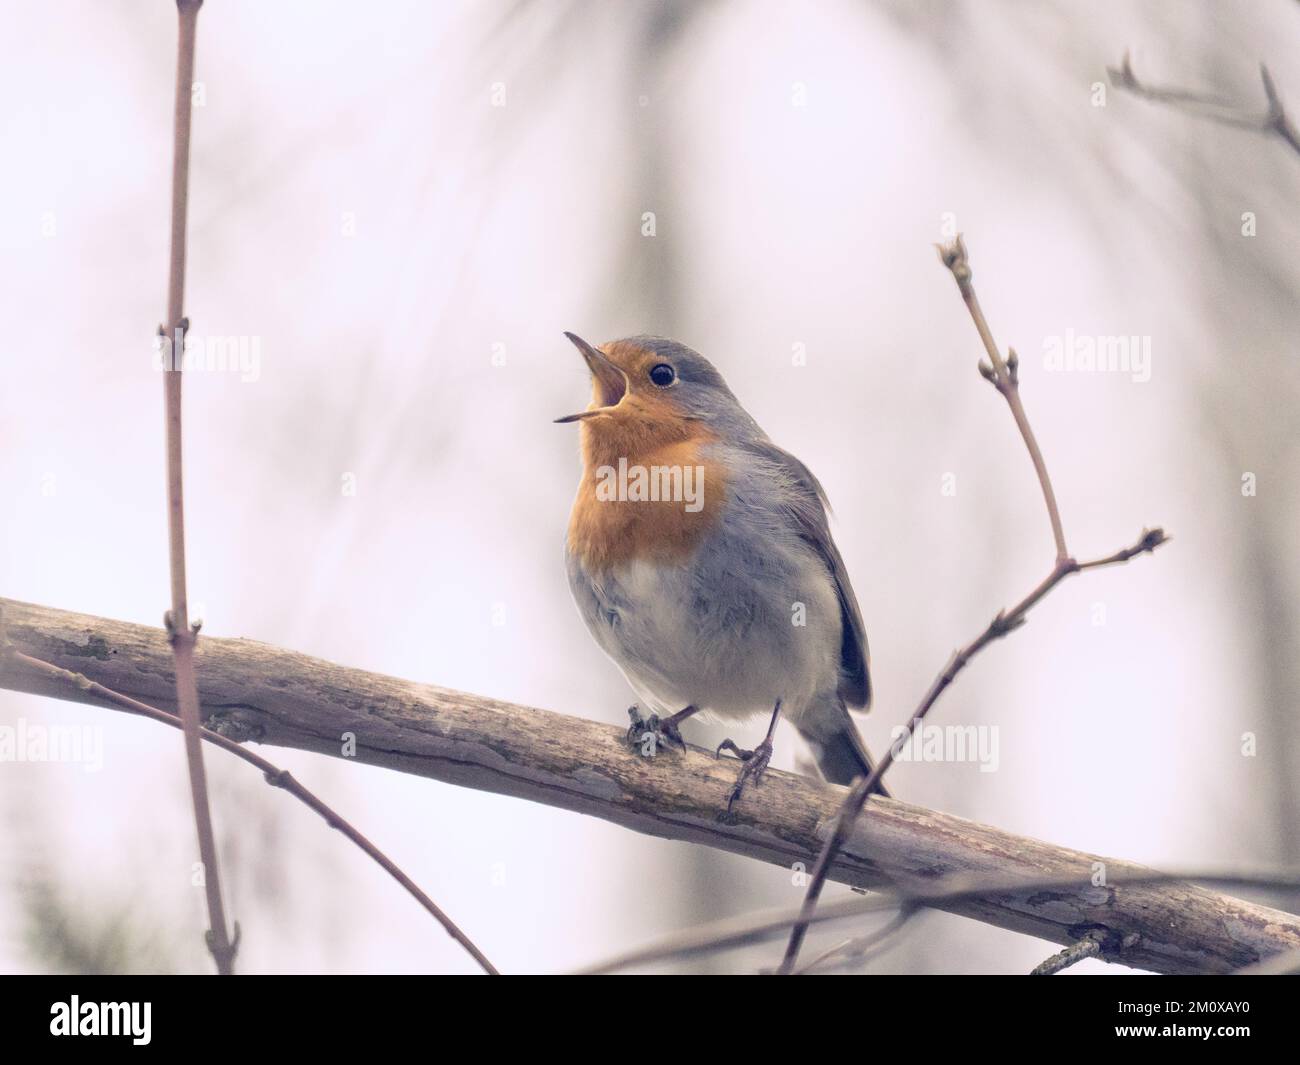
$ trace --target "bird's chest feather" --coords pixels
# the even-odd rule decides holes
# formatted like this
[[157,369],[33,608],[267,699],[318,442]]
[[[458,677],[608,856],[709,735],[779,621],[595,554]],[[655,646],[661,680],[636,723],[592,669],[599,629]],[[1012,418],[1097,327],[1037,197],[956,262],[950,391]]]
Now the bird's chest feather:
[[587,572],[597,577],[639,562],[670,566],[683,564],[695,554],[702,540],[718,528],[726,503],[727,481],[723,467],[707,458],[706,439],[694,437],[636,451],[621,448],[617,440],[585,445],[584,472],[572,510],[567,539],[568,552]]
[[[835,677],[835,666],[828,656],[839,648],[839,607],[825,566],[781,517],[778,485],[760,483],[716,462],[708,440],[687,438],[648,448],[607,433],[584,438],[584,473],[569,525],[567,555],[571,591],[589,630],[642,696],[652,695],[657,704],[676,711],[689,703],[727,716],[770,708],[776,696],[804,701],[823,676]],[[697,468],[698,506],[661,490],[656,500],[621,483],[619,459],[626,454],[628,467]]]
[[[725,529],[704,542],[686,562],[642,558],[615,563],[598,573],[587,571],[571,553],[569,560],[570,587],[589,630],[651,708],[673,713],[690,704],[726,718],[770,709],[774,697],[792,699],[791,710],[801,707],[817,684],[836,673],[833,652],[838,652],[838,609],[826,579],[809,569],[806,579],[774,561],[759,544],[728,537]],[[791,604],[803,610],[806,598],[810,628],[796,628],[791,625]]]

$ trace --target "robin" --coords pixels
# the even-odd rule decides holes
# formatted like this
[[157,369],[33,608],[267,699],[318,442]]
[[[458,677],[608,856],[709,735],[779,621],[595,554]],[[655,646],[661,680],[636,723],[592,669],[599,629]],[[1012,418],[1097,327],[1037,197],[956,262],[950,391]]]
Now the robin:
[[673,340],[639,335],[594,347],[570,332],[565,334],[585,359],[593,382],[588,409],[556,420],[579,423],[583,470],[567,533],[566,560],[572,594],[591,635],[625,675],[640,703],[630,709],[629,741],[648,757],[666,745],[684,747],[679,725],[697,712],[732,721],[771,711],[766,737],[751,751],[726,740],[714,754],[727,750],[744,762],[728,802],[729,812],[749,781],[757,785],[770,761],[776,725],[783,715],[807,741],[826,780],[845,785],[872,769],[872,760],[848,712],[869,707],[871,688],[865,627],[842,559],[829,532],[824,491],[806,465],[771,442],[705,357]]

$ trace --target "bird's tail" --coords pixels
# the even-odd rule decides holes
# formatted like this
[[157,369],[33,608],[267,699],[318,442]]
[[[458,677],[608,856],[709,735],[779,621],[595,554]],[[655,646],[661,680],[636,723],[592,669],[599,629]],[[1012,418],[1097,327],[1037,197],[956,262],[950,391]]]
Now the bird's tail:
[[[833,707],[823,706],[797,723],[797,727],[811,747],[822,775],[829,782],[847,785],[872,772],[875,763],[843,703],[838,703]],[[883,784],[877,782],[871,793],[886,796],[890,794]]]

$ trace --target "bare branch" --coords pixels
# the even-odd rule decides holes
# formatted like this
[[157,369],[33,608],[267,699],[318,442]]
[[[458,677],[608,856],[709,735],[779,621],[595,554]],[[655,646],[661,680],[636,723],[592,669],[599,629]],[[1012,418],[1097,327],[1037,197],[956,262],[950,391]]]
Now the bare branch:
[[[846,789],[774,770],[722,820],[734,779],[734,768],[695,748],[644,759],[629,751],[620,727],[348,668],[259,643],[206,636],[196,650],[200,693],[209,728],[237,742],[249,740],[312,751],[585,813],[651,835],[710,846],[802,872],[822,847],[843,804]],[[1159,972],[1226,972],[1300,947],[1300,918],[1183,882],[1115,886],[1152,873],[1141,866],[1071,850],[905,803],[873,797],[865,813],[852,821],[846,843],[830,865],[830,879],[850,885],[924,895],[940,884],[982,882],[986,889],[936,902],[937,908],[1063,945],[1075,942],[1080,926],[1113,932],[1108,960]],[[157,629],[1,599],[10,641],[16,649],[165,710],[174,710],[174,678],[165,635]],[[12,657],[0,660],[0,687],[108,706],[101,697],[36,674]],[[1016,888],[1056,878],[1056,888]],[[1106,885],[1094,884],[1101,869]]]
[[[498,975],[498,971],[479,949],[418,885],[361,832],[289,773],[224,736],[204,728],[199,731],[202,739],[232,754],[261,771],[268,785],[282,789],[297,798],[359,847],[414,897],[473,958],[489,975]],[[135,714],[145,716],[178,729],[183,727],[176,715],[139,701],[91,680],[83,674],[66,670],[15,650],[7,646],[0,647],[0,654],[8,653],[30,670],[53,681],[87,693]]]
[[1054,975],[1088,957],[1096,957],[1100,955],[1106,938],[1094,930],[1088,930],[1079,941],[1057,953],[1033,969],[1030,975]]
[[[896,919],[862,939],[874,942],[896,931],[904,918],[927,908],[951,910],[953,903],[976,898],[995,898],[1006,892],[1055,894],[1079,887],[1078,881],[1052,877],[1009,880],[1003,873],[986,877],[961,875],[924,885],[914,891],[888,887],[875,895],[842,897],[819,906],[810,923],[821,926],[897,909]],[[783,934],[802,919],[802,907],[774,910],[717,921],[675,933],[648,946],[637,948],[580,971],[585,974],[604,974],[636,966],[674,962],[768,941]],[[1194,882],[1204,886],[1300,891],[1300,872],[1230,873],[1196,871],[1161,873],[1131,867],[1093,889],[1110,891],[1116,896],[1145,886]],[[1100,956],[1111,962],[1122,960],[1112,954],[1112,949],[1126,950],[1125,941],[1109,935],[1110,929],[1094,929],[1102,945]],[[1260,970],[1296,964],[1300,957],[1300,951],[1275,954],[1257,965]],[[838,947],[824,958],[843,949]]]
[[1300,154],[1300,133],[1287,114],[1273,79],[1266,65],[1260,63],[1260,72],[1266,104],[1262,115],[1236,106],[1219,97],[1199,92],[1147,85],[1139,81],[1132,69],[1130,54],[1126,52],[1119,67],[1107,67],[1111,84],[1140,97],[1172,106],[1189,114],[1225,125],[1280,137],[1295,153]]
[[823,974],[834,970],[864,963],[895,940],[897,936],[922,909],[918,906],[907,901],[899,906],[898,911],[887,923],[867,934],[846,940],[795,971],[794,975],[805,975],[815,972]]
[[171,358],[163,375],[165,411],[171,606],[166,616],[175,660],[176,691],[184,739],[210,926],[206,939],[221,975],[232,974],[238,938],[237,924],[233,943],[227,929],[203,760],[194,654],[197,627],[190,624],[187,599],[183,493],[181,367],[186,322],[183,317],[190,134],[197,16],[203,0],[176,0],[179,24],[175,96],[170,253],[166,325],[162,330],[170,340]]
[[1057,563],[1066,561],[1069,557],[1061,518],[1051,481],[1040,449],[1019,396],[1018,357],[1013,349],[1009,349],[1008,358],[1004,361],[995,343],[972,284],[972,273],[962,238],[959,234],[952,246],[939,249],[941,261],[951,271],[990,360],[989,364],[980,363],[980,372],[1005,399],[1028,451],[1045,501],[1056,549]]
[[954,653],[896,739],[869,774],[858,780],[851,790],[834,827],[817,860],[804,901],[802,919],[793,927],[779,973],[793,974],[807,929],[837,852],[844,846],[853,824],[881,778],[893,764],[895,756],[969,661],[985,647],[1023,625],[1030,610],[1066,577],[1081,571],[1125,562],[1139,554],[1153,551],[1168,539],[1161,529],[1145,530],[1136,544],[1106,557],[1081,564],[1069,555],[1053,488],[1042,455],[1019,396],[1018,358],[1012,349],[1004,362],[996,345],[973,288],[973,274],[961,235],[950,246],[939,248],[940,260],[951,271],[991,362],[979,364],[981,375],[991,382],[1007,402],[1035,468],[1048,513],[1056,549],[1056,563],[1043,581],[1009,611],[1000,611],[981,634],[967,646]]

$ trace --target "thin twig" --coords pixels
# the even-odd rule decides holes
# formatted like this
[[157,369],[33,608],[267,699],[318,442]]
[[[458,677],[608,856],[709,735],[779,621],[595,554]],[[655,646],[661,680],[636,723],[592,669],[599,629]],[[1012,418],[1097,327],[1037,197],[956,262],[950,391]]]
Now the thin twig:
[[1265,111],[1260,114],[1237,107],[1220,98],[1209,94],[1143,84],[1133,72],[1130,55],[1126,52],[1119,67],[1108,67],[1107,71],[1112,84],[1142,98],[1174,106],[1192,115],[1225,125],[1277,136],[1295,152],[1300,155],[1300,133],[1287,114],[1273,79],[1266,65],[1260,63],[1260,74],[1266,101]]
[[1095,957],[1101,954],[1105,938],[1104,934],[1091,929],[1077,942],[1058,952],[1034,968],[1029,975],[1053,975],[1088,957]]
[[1066,562],[1069,556],[1058,506],[1045,462],[1020,398],[1018,373],[1019,361],[1014,349],[1008,349],[1008,358],[1004,361],[996,345],[971,282],[972,273],[962,239],[959,234],[952,246],[940,249],[941,260],[951,271],[990,360],[978,363],[980,372],[1006,400],[1029,454],[1043,494],[1055,544],[1058,563]]
[[227,930],[200,738],[200,717],[194,661],[197,628],[190,625],[187,599],[183,493],[181,373],[185,323],[183,316],[191,110],[197,16],[203,0],[177,0],[179,26],[175,99],[170,250],[166,334],[170,341],[170,357],[163,375],[165,408],[171,607],[166,617],[175,663],[176,684],[209,917],[208,945],[221,975],[232,974],[239,927],[233,943]]
[[816,972],[824,973],[843,967],[861,964],[885,948],[922,908],[905,900],[899,907],[898,911],[887,923],[867,934],[845,940],[795,971],[794,975],[804,975]]
[[1123,563],[1139,554],[1153,551],[1168,539],[1161,529],[1145,530],[1135,545],[1102,558],[1080,564],[1069,555],[1059,511],[1045,463],[1019,396],[1018,359],[1012,349],[1004,361],[995,344],[972,285],[972,273],[963,239],[959,235],[951,246],[939,248],[941,261],[951,272],[991,361],[979,364],[980,372],[1006,400],[1034,465],[1048,513],[1056,550],[1056,564],[1039,585],[1008,611],[1000,611],[981,634],[967,646],[954,653],[896,739],[871,772],[856,783],[850,791],[814,867],[803,905],[803,918],[793,928],[779,974],[793,973],[808,926],[833,862],[873,789],[894,762],[895,754],[902,749],[939,698],[976,654],[1024,624],[1029,611],[1066,577],[1083,570]]
[[[976,877],[952,877],[919,891],[887,890],[864,896],[853,894],[824,903],[811,917],[810,924],[821,925],[897,909],[941,908],[968,899],[1096,889],[1087,876],[1068,879],[1057,877],[998,880]],[[638,966],[675,962],[764,942],[781,936],[804,919],[803,906],[764,911],[716,921],[679,932],[578,971],[582,975],[600,975]],[[1156,884],[1189,882],[1204,886],[1300,891],[1300,869],[1265,872],[1210,872],[1195,871],[1120,873],[1107,878],[1106,890],[1116,891]],[[1107,960],[1121,961],[1128,946],[1120,935],[1112,948],[1104,945],[1100,955]],[[1262,968],[1274,959],[1286,959],[1286,964],[1296,964],[1300,952],[1284,951],[1256,963]]]
[[[321,816],[329,826],[344,834],[387,872],[441,924],[448,934],[462,946],[489,975],[498,975],[498,971],[480,950],[443,910],[390,859],[361,832],[293,777],[290,773],[217,732],[200,728],[202,739],[234,755],[262,772],[268,784],[287,791]],[[176,715],[133,698],[91,680],[84,675],[67,670],[13,649],[7,652],[34,671],[109,701],[126,710],[179,729],[184,727]]]

